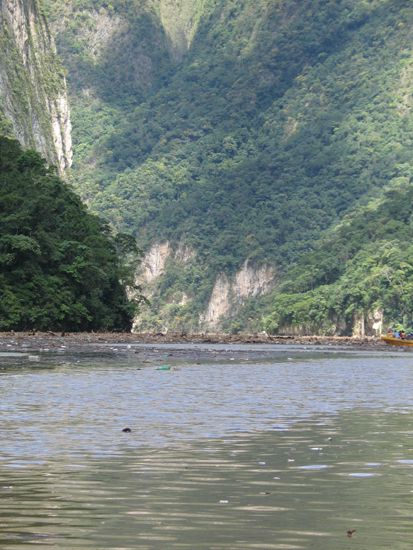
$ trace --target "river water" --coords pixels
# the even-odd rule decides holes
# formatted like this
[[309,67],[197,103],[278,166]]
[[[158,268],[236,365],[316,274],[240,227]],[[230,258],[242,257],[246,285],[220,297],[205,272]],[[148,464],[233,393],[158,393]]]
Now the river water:
[[347,351],[280,347],[262,348],[209,346],[205,348],[125,346],[92,353],[0,353],[0,548],[18,550],[31,548],[68,549],[186,549],[190,550],[239,549],[374,550],[412,550],[413,541],[413,354],[406,352]]

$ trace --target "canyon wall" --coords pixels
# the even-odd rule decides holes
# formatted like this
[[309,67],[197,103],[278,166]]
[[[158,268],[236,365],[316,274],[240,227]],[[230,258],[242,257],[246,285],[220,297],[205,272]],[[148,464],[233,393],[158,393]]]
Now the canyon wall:
[[0,129],[3,134],[8,134],[17,138],[23,146],[36,149],[52,164],[56,165],[61,174],[70,167],[72,159],[71,128],[64,69],[57,56],[53,40],[44,15],[37,0],[0,0],[0,43],[2,54],[0,61]]

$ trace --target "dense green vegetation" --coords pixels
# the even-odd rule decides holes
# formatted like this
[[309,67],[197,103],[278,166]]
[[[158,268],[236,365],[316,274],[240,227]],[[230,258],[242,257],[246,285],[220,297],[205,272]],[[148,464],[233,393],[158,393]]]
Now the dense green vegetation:
[[406,327],[413,326],[413,220],[411,206],[413,202],[413,183],[407,178],[399,178],[386,189],[382,197],[359,209],[341,222],[335,230],[318,243],[314,251],[308,255],[289,273],[271,304],[274,311],[264,319],[265,328],[270,332],[276,332],[283,327],[299,327],[306,333],[322,332],[332,334],[351,330],[354,316],[366,318],[373,311],[385,311],[385,319],[389,325],[401,324]]
[[94,215],[88,213],[78,197],[69,189],[34,151],[23,151],[16,141],[0,137],[0,293],[0,330],[54,329],[77,330],[126,330],[130,328],[132,316],[136,309],[136,302],[127,300],[125,285],[130,282],[129,273],[118,257],[118,252],[127,257],[133,245],[127,236],[119,236],[116,240],[111,236],[107,226]]
[[[388,316],[409,314],[410,303],[391,283],[370,284],[380,269],[394,269],[408,257],[408,244],[401,244],[392,224],[392,196],[381,199],[381,190],[399,177],[410,181],[413,162],[413,131],[412,116],[413,54],[410,46],[413,9],[410,0],[329,0],[269,2],[265,0],[207,0],[195,3],[201,16],[192,45],[181,60],[176,61],[156,10],[157,1],[69,1],[72,19],[59,34],[58,45],[68,68],[72,93],[75,147],[74,183],[77,190],[94,210],[104,215],[115,227],[135,233],[144,248],[156,241],[188,244],[197,256],[184,267],[171,260],[154,294],[152,311],[146,319],[147,326],[165,323],[175,327],[195,325],[208,300],[218,272],[234,274],[248,257],[257,266],[268,262],[276,266],[278,278],[286,281],[272,300],[263,300],[266,329],[276,330],[285,325],[305,326],[305,330],[348,331],[355,314],[381,306]],[[128,31],[120,42],[117,31],[98,55],[90,49],[86,27],[96,14],[113,21],[128,20]],[[263,310],[250,305],[231,326],[259,326]],[[387,220],[386,240],[373,230],[374,215]],[[360,247],[348,245],[346,231],[362,224],[354,240]],[[52,19],[65,3],[58,0],[48,0]],[[378,211],[364,205],[375,198],[382,201]],[[370,211],[372,219],[368,228],[361,223]],[[178,304],[183,292],[190,296],[189,302]],[[400,220],[407,234],[409,225]],[[340,222],[355,209],[357,213]]]

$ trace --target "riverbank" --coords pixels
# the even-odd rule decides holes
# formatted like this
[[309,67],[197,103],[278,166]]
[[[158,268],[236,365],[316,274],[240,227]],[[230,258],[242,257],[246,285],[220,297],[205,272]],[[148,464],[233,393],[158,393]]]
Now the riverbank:
[[69,351],[75,351],[95,348],[103,345],[140,344],[177,344],[181,343],[204,344],[271,344],[317,346],[333,346],[362,349],[369,348],[389,348],[379,338],[371,337],[360,338],[346,337],[311,336],[270,336],[263,334],[254,335],[238,334],[234,335],[226,334],[191,334],[171,333],[163,334],[145,333],[141,334],[131,333],[72,333],[50,332],[0,332],[0,350],[17,351],[23,349],[40,350],[45,349],[49,350],[65,348]]

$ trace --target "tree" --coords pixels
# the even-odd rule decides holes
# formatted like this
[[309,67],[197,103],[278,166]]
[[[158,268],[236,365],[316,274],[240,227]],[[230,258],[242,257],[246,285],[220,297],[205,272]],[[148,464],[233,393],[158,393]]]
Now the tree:
[[0,290],[2,298],[0,302],[0,330],[51,329],[82,330],[129,330],[139,299],[133,300],[128,299],[126,289],[131,267],[122,262],[117,243],[123,238],[114,239],[107,225],[96,216],[89,213],[81,201],[58,177],[54,168],[48,167],[43,159],[34,151],[23,151],[16,141],[0,137]]

